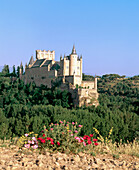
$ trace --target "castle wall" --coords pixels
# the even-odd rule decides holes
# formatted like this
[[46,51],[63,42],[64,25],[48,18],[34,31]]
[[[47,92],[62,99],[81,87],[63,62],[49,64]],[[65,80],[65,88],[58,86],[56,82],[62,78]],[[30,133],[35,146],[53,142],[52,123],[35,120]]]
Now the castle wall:
[[64,70],[64,75],[67,76],[69,75],[69,60],[64,59],[64,67],[65,65]]
[[81,86],[81,87],[85,88],[94,89],[95,86],[94,81],[82,81]]
[[78,60],[77,62],[77,66],[75,67],[77,67],[76,71],[76,75],[80,75],[79,76],[81,75],[80,68],[80,62],[82,61]]
[[38,87],[39,86],[42,84],[47,85],[49,87],[51,87],[51,80],[55,78],[57,74],[57,71],[55,70],[50,70],[49,72],[47,67],[37,67],[39,68],[34,68],[26,69],[25,79],[25,83],[29,83],[34,81]]
[[75,77],[74,75],[74,84],[75,86],[78,85],[80,86],[81,85],[81,81],[82,81],[80,76],[76,75]]
[[65,82],[67,82],[73,84],[73,76],[65,76]]

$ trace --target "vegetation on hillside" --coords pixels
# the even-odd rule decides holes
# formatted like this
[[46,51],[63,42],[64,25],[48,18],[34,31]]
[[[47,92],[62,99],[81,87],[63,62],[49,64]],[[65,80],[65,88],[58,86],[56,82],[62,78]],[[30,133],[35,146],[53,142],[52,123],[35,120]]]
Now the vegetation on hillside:
[[[52,121],[54,123],[60,120],[65,120],[71,122],[78,122],[83,125],[80,135],[89,134],[93,133],[93,127],[97,128],[101,133],[103,137],[108,136],[109,129],[113,128],[112,140],[118,142],[121,138],[125,143],[127,140],[132,141],[139,136],[139,132],[139,76],[135,76],[131,78],[125,78],[125,76],[120,76],[115,74],[105,75],[98,78],[99,106],[95,108],[94,106],[88,107],[77,108],[73,108],[73,105],[70,93],[66,91],[63,92],[56,88],[50,89],[45,86],[38,87],[33,83],[25,85],[23,81],[19,80],[19,66],[16,72],[13,66],[13,72],[9,74],[8,66],[5,66],[0,75],[0,138],[2,139],[16,136],[20,136],[31,131],[37,133],[43,129],[41,128],[45,125],[47,128]],[[88,80],[88,76],[84,74],[84,80]],[[90,81],[91,80],[91,76],[89,76]],[[92,80],[95,78],[92,76]]]

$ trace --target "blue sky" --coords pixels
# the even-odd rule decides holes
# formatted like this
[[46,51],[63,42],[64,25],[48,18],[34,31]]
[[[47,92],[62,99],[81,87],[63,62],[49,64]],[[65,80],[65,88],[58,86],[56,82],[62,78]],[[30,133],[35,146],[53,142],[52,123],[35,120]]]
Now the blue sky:
[[56,54],[56,60],[59,60],[61,54],[70,54],[72,49],[73,44],[75,44],[76,50],[79,55],[83,54],[83,72],[87,74],[98,75],[113,73],[118,73],[116,74],[131,76],[139,74],[139,0],[0,0],[0,66],[7,64],[11,66],[15,65],[19,65],[21,61],[24,64],[29,62],[31,55],[35,55],[35,50],[40,49],[51,50],[55,50]]

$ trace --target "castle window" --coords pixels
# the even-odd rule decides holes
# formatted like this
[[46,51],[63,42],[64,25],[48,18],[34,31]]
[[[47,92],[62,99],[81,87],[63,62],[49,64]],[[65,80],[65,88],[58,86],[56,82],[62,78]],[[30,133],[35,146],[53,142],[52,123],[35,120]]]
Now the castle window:
[[31,77],[32,81],[34,78],[35,77]]
[[47,77],[42,77],[42,79],[45,79]]
[[67,69],[70,67],[66,66],[66,70]]
[[76,68],[79,69],[79,67]]

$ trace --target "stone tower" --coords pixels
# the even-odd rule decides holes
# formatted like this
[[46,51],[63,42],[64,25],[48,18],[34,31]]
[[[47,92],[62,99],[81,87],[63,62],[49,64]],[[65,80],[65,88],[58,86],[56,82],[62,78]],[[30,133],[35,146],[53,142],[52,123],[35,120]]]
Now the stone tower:
[[64,77],[65,81],[70,83],[74,85],[79,84],[77,85],[81,85],[82,77],[82,56],[80,57],[77,55],[74,44],[73,46],[72,53],[68,56],[66,56],[64,55],[63,59],[61,55],[60,60],[60,75]]
[[73,45],[72,53],[70,54],[69,59],[69,74],[70,76],[75,74],[76,76],[77,70],[77,61],[78,55],[76,53],[75,46]]

